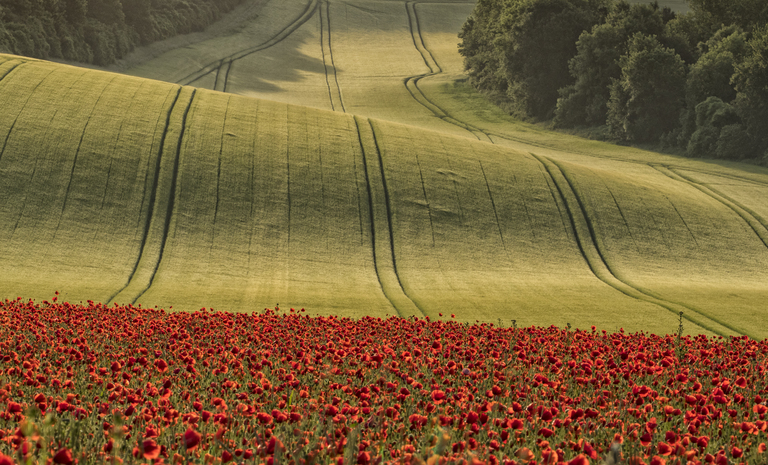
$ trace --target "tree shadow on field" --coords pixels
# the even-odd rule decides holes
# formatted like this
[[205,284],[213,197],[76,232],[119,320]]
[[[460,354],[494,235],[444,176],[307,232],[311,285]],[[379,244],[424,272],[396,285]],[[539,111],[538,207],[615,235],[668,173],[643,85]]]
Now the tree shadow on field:
[[[279,92],[286,91],[279,86],[280,82],[295,83],[307,80],[307,74],[325,74],[326,67],[321,58],[307,54],[301,48],[311,48],[315,46],[320,50],[319,38],[307,31],[298,30],[277,45],[249,55],[234,61],[229,72],[228,83],[233,92],[240,93],[244,91],[273,92]],[[333,70],[329,65],[329,72]]]

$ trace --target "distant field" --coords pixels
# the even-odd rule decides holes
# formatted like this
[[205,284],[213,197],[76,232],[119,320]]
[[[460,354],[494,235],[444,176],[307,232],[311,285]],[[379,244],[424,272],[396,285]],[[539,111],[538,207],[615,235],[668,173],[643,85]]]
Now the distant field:
[[168,83],[0,54],[0,198],[0,298],[22,296],[44,299],[61,289],[64,299],[159,305],[184,310],[208,307],[248,312],[270,306],[305,307],[312,313],[360,316],[456,314],[458,320],[585,327],[668,333],[676,331],[678,314],[684,311],[686,333],[768,335],[768,170],[749,165],[686,159],[557,134],[511,119],[464,83],[455,34],[474,5],[462,2],[332,1],[292,1],[262,4],[252,23],[239,23],[236,30],[172,50],[129,71]]

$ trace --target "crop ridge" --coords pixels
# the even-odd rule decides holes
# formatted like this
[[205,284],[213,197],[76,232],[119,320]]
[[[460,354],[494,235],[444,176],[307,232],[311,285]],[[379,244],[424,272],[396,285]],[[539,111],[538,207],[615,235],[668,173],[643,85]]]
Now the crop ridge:
[[420,316],[424,315],[423,311],[406,293],[396,268],[389,195],[387,189],[383,161],[372,122],[366,118],[354,116],[360,147],[365,168],[365,178],[367,188],[371,229],[371,238],[374,266],[381,289],[400,317]]
[[[217,163],[216,190],[216,199],[214,208],[213,225],[213,236],[215,239],[215,234],[218,217],[219,207],[221,195],[220,196],[221,176],[222,159],[224,147],[224,140],[226,132],[222,131],[220,139],[220,145]],[[228,97],[224,117],[224,121],[226,121],[230,105],[231,97]],[[211,243],[211,253],[213,248],[213,240]]]
[[60,228],[61,221],[64,215],[68,202],[72,183],[77,165],[78,157],[79,157],[85,135],[91,121],[93,113],[108,87],[118,76],[116,73],[110,80],[105,83],[100,93],[99,98],[97,98],[89,112],[89,115],[83,128],[75,151],[69,176],[68,177],[67,187],[66,187],[61,209],[58,216],[57,225],[54,231],[54,240]]
[[310,0],[301,14],[272,37],[264,42],[256,46],[244,49],[215,61],[202,66],[200,70],[189,74],[176,82],[180,84],[189,85],[212,72],[218,70],[227,63],[238,60],[247,56],[278,44],[289,36],[310,19],[317,11],[319,4],[319,0]]
[[[327,0],[323,0],[322,4],[319,8],[320,26],[320,36],[321,52],[325,75],[325,79],[328,91],[332,111],[337,111],[336,106],[340,107],[342,112],[346,112],[343,100],[341,88],[338,79],[337,69],[334,61],[331,35],[330,2]],[[331,71],[333,75],[333,83],[332,85],[330,75]]]
[[19,110],[9,128],[3,143],[3,145],[0,149],[0,161],[1,161],[9,139],[11,134],[12,134],[19,117],[24,110],[37,89],[42,85],[45,80],[54,72],[54,68],[52,68],[45,77],[42,78],[28,94],[24,104],[19,107]]
[[[597,237],[589,220],[584,206],[566,174],[556,162],[548,158],[531,153],[534,158],[539,161],[552,179],[559,194],[564,201],[580,252],[594,275],[607,285],[632,298],[654,304],[677,315],[682,311],[679,307],[683,306],[648,294],[622,280],[615,275],[604,258],[599,248]],[[717,329],[708,323],[685,312],[683,317],[702,328],[724,336],[724,331]],[[694,311],[708,318],[718,325],[740,333],[741,332],[686,306],[684,308]]]
[[674,202],[670,198],[665,195],[665,199],[667,200],[674,210],[680,220],[685,227],[697,247],[701,247],[695,235],[691,229],[688,223],[678,209]]
[[746,223],[765,246],[768,247],[768,227],[763,219],[757,214],[749,209],[710,187],[697,182],[687,177],[671,167],[653,164],[653,168],[670,178],[670,179],[690,185],[730,209],[742,219]]
[[10,59],[12,60],[7,60],[0,63],[0,81],[10,74],[20,66],[26,63],[22,60],[16,59]]
[[435,242],[434,225],[432,207],[431,209],[429,198],[426,191],[426,187],[423,174],[423,170],[419,158],[418,153],[415,153],[415,160],[419,171],[419,175],[422,191],[426,205],[430,227],[431,239],[433,248],[435,246]]
[[[179,86],[168,111],[156,163],[146,222],[139,253],[133,270],[125,286],[108,299],[107,302],[115,302],[122,301],[134,303],[151,287],[161,261],[168,234],[175,201],[179,162],[186,120],[194,99],[196,89]],[[173,161],[170,156],[165,154],[173,154]]]
[[507,248],[504,237],[502,231],[497,209],[489,183],[481,160],[478,160],[485,184],[487,191],[491,204],[497,228],[502,246],[507,253]]

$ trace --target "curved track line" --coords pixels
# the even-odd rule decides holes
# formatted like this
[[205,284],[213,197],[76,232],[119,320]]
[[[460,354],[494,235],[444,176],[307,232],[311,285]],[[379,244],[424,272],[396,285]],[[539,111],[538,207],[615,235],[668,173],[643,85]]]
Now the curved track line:
[[52,68],[49,73],[42,77],[35,87],[28,93],[26,101],[21,106],[16,116],[7,133],[2,146],[0,149],[0,161],[1,161],[9,139],[12,132],[17,122],[19,117],[24,110],[31,99],[35,92],[45,80],[52,75],[54,71]]
[[[177,81],[178,84],[188,85],[213,71],[220,73],[222,67],[227,66],[234,61],[238,60],[247,56],[278,44],[289,36],[305,23],[314,15],[318,8],[318,0],[310,0],[300,16],[299,16],[271,38],[259,45],[241,50],[205,65],[197,71],[191,73]],[[228,78],[229,73],[227,70],[224,75]],[[223,86],[226,87],[226,81]]]
[[[323,5],[319,7],[320,27],[320,38],[322,59],[325,73],[325,78],[327,86],[332,110],[337,112],[336,108],[340,107],[342,112],[346,112],[343,101],[342,94],[338,79],[337,70],[334,62],[331,37],[330,8],[330,4],[328,0],[324,0]],[[333,75],[333,84],[331,81],[329,67]]]
[[165,123],[159,146],[159,150],[156,159],[156,164],[154,170],[154,177],[152,183],[152,191],[150,195],[149,204],[145,221],[143,234],[137,259],[125,285],[111,296],[107,299],[107,303],[112,302],[120,293],[124,291],[133,280],[146,247],[148,237],[150,234],[151,228],[150,228],[156,202],[163,156],[163,151],[170,124],[172,114],[180,95],[181,87],[178,87],[172,102],[168,109]]
[[163,256],[174,208],[180,156],[188,114],[194,100],[196,90],[188,87],[179,87],[169,109],[161,142],[161,147],[157,157],[156,170],[144,234],[138,258],[126,285],[109,298],[107,303],[119,300],[134,303],[151,287]]
[[506,253],[507,248],[502,231],[500,222],[497,210],[495,203],[483,165],[481,160],[479,163],[481,170],[485,183],[494,214],[502,246]]
[[729,198],[713,189],[695,181],[666,166],[654,165],[650,165],[655,169],[673,180],[687,184],[693,187],[732,210],[735,213],[744,220],[766,247],[768,247],[768,227],[765,222],[760,216]]
[[420,54],[426,66],[431,72],[405,78],[403,82],[407,90],[413,99],[423,106],[435,116],[444,121],[466,130],[479,140],[483,140],[488,142],[492,142],[488,134],[479,128],[457,119],[452,116],[433,101],[428,98],[418,86],[418,82],[425,77],[434,76],[444,72],[424,43],[416,10],[416,2],[410,1],[405,3],[406,9],[408,24],[414,46]]
[[18,59],[11,59],[0,63],[0,81],[6,77],[10,74],[16,69],[20,66],[26,63],[25,61]]
[[[551,178],[560,196],[564,202],[574,231],[580,251],[593,274],[606,284],[626,295],[635,299],[656,305],[677,315],[684,311],[683,318],[703,328],[720,335],[725,335],[726,331],[715,327],[719,326],[744,335],[744,333],[697,310],[687,306],[656,297],[618,278],[610,268],[604,258],[599,248],[599,243],[592,224],[582,201],[565,173],[557,163],[550,159],[530,153],[534,158],[540,162]],[[692,311],[712,321],[715,325],[692,316],[683,310]]]
[[424,316],[423,312],[413,300],[406,293],[399,276],[396,266],[390,200],[385,177],[382,157],[371,120],[355,116],[354,120],[357,128],[358,138],[365,168],[365,178],[367,186],[373,255],[373,260],[379,284],[384,294],[400,317]]

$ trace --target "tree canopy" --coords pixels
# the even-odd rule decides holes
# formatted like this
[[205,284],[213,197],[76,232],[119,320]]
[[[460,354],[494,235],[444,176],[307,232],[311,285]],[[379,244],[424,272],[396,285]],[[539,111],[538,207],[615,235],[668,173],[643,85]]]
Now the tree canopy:
[[[536,120],[552,120],[557,127],[604,126],[617,141],[652,143],[681,147],[688,155],[728,158],[768,158],[768,4],[763,0],[688,0],[691,12],[679,15],[655,3],[630,5],[623,0],[480,0],[460,34],[460,47],[471,82],[511,113]],[[728,124],[717,123],[707,116],[714,107],[728,114]]]
[[100,65],[107,65],[122,57],[138,45],[143,45],[179,34],[200,31],[213,22],[222,13],[230,10],[243,0],[67,0],[51,1],[29,0],[16,0],[0,4],[0,51],[44,59],[58,58]]

